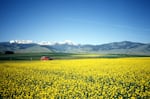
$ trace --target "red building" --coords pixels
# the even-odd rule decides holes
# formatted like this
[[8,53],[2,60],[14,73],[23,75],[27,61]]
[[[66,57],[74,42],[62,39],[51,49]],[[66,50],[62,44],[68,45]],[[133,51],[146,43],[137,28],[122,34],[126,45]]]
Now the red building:
[[45,56],[43,56],[42,55],[41,60],[49,60],[49,57]]

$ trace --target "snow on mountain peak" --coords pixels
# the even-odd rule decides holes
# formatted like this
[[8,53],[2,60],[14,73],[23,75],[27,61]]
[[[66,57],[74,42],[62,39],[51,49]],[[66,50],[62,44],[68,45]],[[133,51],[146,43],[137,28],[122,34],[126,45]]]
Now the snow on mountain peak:
[[53,45],[53,43],[48,41],[40,41],[42,42],[38,42],[37,44],[42,45]]
[[59,45],[63,44],[74,45],[78,45],[78,44],[71,41],[72,40],[67,40],[59,42],[55,42],[45,41],[34,42],[31,40],[11,40],[8,42],[12,44],[13,43],[22,44],[26,44],[35,43],[41,45],[50,45],[61,44]]
[[29,44],[34,42],[31,40],[11,40],[9,41],[12,45],[12,43],[23,44]]
[[64,40],[66,41],[58,42],[56,43],[58,44],[62,44],[75,45],[79,45],[75,43],[70,40]]

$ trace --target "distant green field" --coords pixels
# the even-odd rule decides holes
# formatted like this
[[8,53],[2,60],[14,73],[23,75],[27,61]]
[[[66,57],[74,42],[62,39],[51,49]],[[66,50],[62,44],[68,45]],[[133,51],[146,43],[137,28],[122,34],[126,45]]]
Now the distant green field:
[[15,54],[0,54],[0,60],[40,60],[41,55],[42,56],[46,56],[56,59],[74,59],[89,58],[115,58],[130,57],[150,57],[150,56],[140,55],[135,55],[119,54],[97,54],[81,53],[78,54],[74,53],[17,53]]

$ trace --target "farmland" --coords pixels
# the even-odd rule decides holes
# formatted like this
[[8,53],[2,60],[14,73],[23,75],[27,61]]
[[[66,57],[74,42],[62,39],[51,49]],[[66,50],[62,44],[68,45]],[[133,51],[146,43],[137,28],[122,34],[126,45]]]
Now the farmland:
[[135,58],[114,58],[108,59],[104,58],[80,59],[73,59],[67,60],[67,59],[48,61],[0,61],[0,98],[9,99],[15,98],[16,99],[55,99],[106,99],[117,98],[122,99],[126,98],[137,99],[146,99],[150,98],[150,57],[140,58],[133,57]]
[[42,56],[46,56],[56,59],[76,59],[91,58],[115,58],[130,57],[150,57],[149,53],[148,55],[136,55],[132,54],[134,55],[130,54],[106,54],[90,53],[16,53],[14,54],[0,54],[0,60],[32,60],[30,59],[35,60],[39,60]]

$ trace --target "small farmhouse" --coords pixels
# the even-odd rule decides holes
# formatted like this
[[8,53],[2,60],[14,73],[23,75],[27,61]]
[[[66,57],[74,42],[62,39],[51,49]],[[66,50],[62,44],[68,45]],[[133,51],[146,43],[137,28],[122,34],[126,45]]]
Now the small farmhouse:
[[54,59],[47,56],[43,56],[42,55],[41,60],[52,60]]

